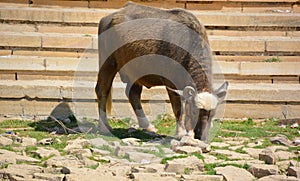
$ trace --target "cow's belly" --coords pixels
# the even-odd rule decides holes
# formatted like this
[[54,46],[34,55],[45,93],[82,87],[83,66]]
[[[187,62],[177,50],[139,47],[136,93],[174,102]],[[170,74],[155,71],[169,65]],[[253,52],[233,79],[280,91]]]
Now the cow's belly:
[[164,81],[162,77],[157,75],[147,75],[139,79],[136,83],[140,85],[142,85],[148,88],[155,87],[153,86],[158,86],[165,85]]

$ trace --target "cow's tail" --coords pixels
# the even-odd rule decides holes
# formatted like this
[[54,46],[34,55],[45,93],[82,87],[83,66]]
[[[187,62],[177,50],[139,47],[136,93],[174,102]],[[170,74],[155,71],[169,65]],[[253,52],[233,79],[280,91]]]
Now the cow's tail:
[[109,116],[111,114],[112,104],[112,86],[111,88],[108,95],[106,105],[106,111]]

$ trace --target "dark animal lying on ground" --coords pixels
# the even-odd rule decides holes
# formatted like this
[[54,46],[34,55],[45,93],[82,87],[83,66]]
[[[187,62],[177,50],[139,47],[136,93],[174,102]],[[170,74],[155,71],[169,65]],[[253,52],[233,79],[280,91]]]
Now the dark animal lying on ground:
[[99,26],[98,36],[99,60],[99,71],[97,84],[95,88],[98,100],[99,120],[99,126],[100,132],[105,133],[111,131],[112,128],[108,124],[106,112],[109,108],[111,103],[110,93],[114,77],[119,72],[123,82],[127,83],[126,93],[137,117],[140,127],[151,131],[155,131],[154,126],[149,123],[146,117],[141,104],[141,94],[143,86],[150,88],[154,86],[166,86],[167,90],[177,122],[176,134],[179,138],[187,134],[201,140],[207,140],[208,132],[210,128],[212,116],[217,106],[224,99],[228,85],[226,81],[216,92],[212,90],[211,76],[212,56],[205,29],[200,23],[194,15],[184,10],[179,9],[165,10],[143,6],[132,3],[127,3],[123,8],[101,19]]

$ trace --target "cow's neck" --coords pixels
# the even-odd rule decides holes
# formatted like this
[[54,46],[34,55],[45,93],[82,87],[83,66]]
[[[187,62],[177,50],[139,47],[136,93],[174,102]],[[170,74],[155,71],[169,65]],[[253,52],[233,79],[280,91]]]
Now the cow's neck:
[[195,85],[194,85],[198,93],[203,92],[212,92],[211,75],[211,69],[210,65],[201,65],[197,62],[195,62],[191,61],[191,62],[189,65],[189,66],[188,70]]

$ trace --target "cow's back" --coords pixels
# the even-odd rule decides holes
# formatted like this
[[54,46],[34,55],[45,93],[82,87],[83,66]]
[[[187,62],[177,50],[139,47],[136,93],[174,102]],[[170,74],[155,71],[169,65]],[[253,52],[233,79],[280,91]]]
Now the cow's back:
[[[99,48],[100,46],[100,41],[107,41],[106,43],[102,43],[102,45],[110,45],[111,41],[117,37],[118,42],[120,40],[124,42],[131,42],[123,46],[112,54],[113,59],[119,68],[120,68],[129,61],[134,59],[134,58],[149,54],[163,55],[172,59],[183,65],[189,72],[191,66],[199,66],[190,62],[190,52],[183,49],[169,42],[158,40],[171,40],[165,37],[170,36],[179,39],[178,42],[185,42],[192,43],[188,50],[195,49],[192,51],[198,51],[205,48],[208,44],[207,37],[205,31],[205,29],[194,15],[182,9],[174,9],[168,10],[155,8],[139,5],[129,2],[121,9],[101,19],[99,26]],[[174,29],[174,28],[162,23],[155,23],[155,19],[161,22],[167,21],[176,23],[171,23],[172,26],[176,26],[181,25],[189,28],[188,34],[174,34]],[[112,39],[109,38],[105,40],[101,39],[101,34],[109,29],[115,33]],[[201,47],[193,47],[195,38],[195,33],[201,41],[207,43],[207,45],[198,45]],[[125,27],[130,24],[137,21],[142,22],[139,27],[135,29],[130,27],[129,30]],[[120,72],[123,82],[128,82],[128,78],[127,78],[132,71],[130,72]],[[154,33],[157,40],[149,39],[142,39],[138,41],[132,41],[132,39],[136,39],[136,37],[151,37]],[[108,47],[103,46],[100,50],[100,55]],[[147,28],[149,25],[149,21],[152,22],[151,28]],[[148,82],[150,84],[146,87],[151,87],[151,84],[157,84]],[[173,32],[173,33],[168,34],[168,32]],[[106,53],[110,55],[107,51]]]

